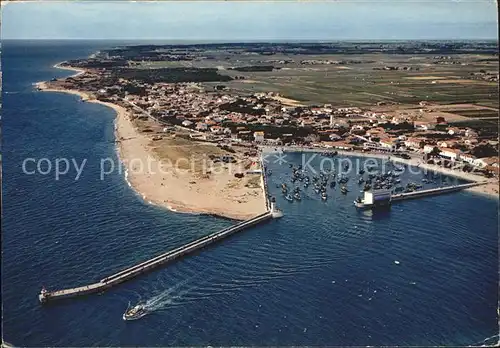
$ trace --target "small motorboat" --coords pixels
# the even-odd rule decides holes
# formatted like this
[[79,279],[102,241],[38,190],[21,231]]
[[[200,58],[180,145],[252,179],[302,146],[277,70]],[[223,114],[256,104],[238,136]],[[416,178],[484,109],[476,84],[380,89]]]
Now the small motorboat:
[[293,197],[289,194],[288,193],[285,197],[285,199],[289,201],[290,202],[294,201],[293,200]]
[[127,309],[123,315],[123,320],[136,320],[143,317],[144,316],[148,313],[144,305],[142,304],[137,304],[136,306],[132,307],[130,305],[130,301],[128,306]]
[[297,192],[294,194],[294,198],[299,201],[301,200],[301,197],[299,192]]
[[341,189],[341,193],[343,194],[347,194],[348,190],[346,186],[343,186]]
[[328,197],[326,193],[324,192],[322,192],[321,197],[322,200],[327,200],[327,196]]

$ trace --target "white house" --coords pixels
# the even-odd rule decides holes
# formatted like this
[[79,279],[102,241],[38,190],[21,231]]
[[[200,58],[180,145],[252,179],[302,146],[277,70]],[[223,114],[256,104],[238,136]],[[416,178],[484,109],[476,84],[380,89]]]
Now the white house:
[[329,135],[329,139],[332,141],[336,141],[341,139],[342,138],[338,135],[334,133]]
[[475,161],[476,165],[482,168],[489,166],[495,167],[499,167],[498,158],[496,157],[487,157],[483,158],[480,158]]
[[366,150],[375,150],[388,151],[392,150],[390,148],[383,146],[379,143],[370,141],[368,142],[363,143],[363,149]]
[[456,142],[448,141],[440,141],[442,142],[437,142],[437,146],[440,147],[447,148],[451,148],[455,143]]
[[420,146],[421,140],[417,138],[409,138],[404,141],[404,145],[408,148],[415,150],[419,150],[420,148]]
[[263,142],[264,140],[264,132],[262,131],[258,131],[254,132],[254,141],[257,142]]
[[202,122],[198,122],[196,125],[196,130],[203,131],[204,131],[208,130],[208,126],[207,124]]
[[382,148],[385,149],[392,151],[396,150],[396,144],[394,140],[389,138],[385,138],[380,140],[379,143]]
[[475,138],[471,138],[469,139],[465,139],[464,142],[465,144],[470,146],[473,145],[477,144],[478,142],[479,141]]
[[464,153],[466,154],[461,154],[460,159],[461,157],[461,160],[472,165],[476,165],[477,158],[471,154],[470,154]]
[[174,131],[175,129],[175,127],[171,126],[167,126],[169,127],[164,127],[163,129],[163,133],[164,132]]
[[466,129],[465,134],[466,137],[477,137],[478,135],[479,134],[475,131],[471,129]]
[[414,124],[415,129],[419,130],[428,131],[426,130],[431,130],[435,128],[435,124],[427,122],[425,122],[415,121]]
[[220,126],[215,125],[215,126],[210,127],[210,131],[214,134],[223,134],[223,132],[224,132],[222,127]]
[[464,133],[458,128],[456,127],[451,127],[447,129],[447,133],[450,135],[456,135]]
[[194,123],[188,120],[184,120],[182,123],[182,126],[187,127],[191,126],[191,125]]
[[435,146],[436,145],[424,145],[424,148],[423,149],[424,153],[428,153],[432,152]]
[[461,160],[460,159],[460,157],[461,151],[457,149],[445,148],[440,148],[441,152],[440,151],[440,156],[447,158],[453,161]]

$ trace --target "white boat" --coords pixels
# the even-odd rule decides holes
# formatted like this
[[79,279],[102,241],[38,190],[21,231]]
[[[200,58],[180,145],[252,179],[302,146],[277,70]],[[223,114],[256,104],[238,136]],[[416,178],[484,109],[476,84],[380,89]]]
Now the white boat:
[[134,307],[130,307],[130,301],[128,306],[127,309],[123,315],[123,320],[136,320],[141,318],[147,314],[148,313],[144,305],[142,304],[138,304]]
[[283,217],[283,212],[280,210],[276,208],[275,207],[272,211],[272,217],[275,218],[279,218]]
[[363,209],[367,207],[364,203],[364,202],[359,200],[355,200],[354,203],[354,205],[358,208]]

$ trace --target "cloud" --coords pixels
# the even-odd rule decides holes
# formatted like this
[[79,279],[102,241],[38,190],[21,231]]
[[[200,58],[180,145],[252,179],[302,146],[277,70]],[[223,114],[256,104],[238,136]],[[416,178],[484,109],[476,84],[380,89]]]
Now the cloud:
[[[455,38],[497,38],[496,13],[496,4],[490,1],[478,0],[471,2],[391,0],[373,2],[347,1],[334,2],[196,2],[123,2],[119,1],[91,2],[84,1],[72,2],[57,2],[53,1],[12,3],[2,9],[2,38],[48,39],[196,39],[207,40],[312,39],[325,40],[348,39],[390,39],[447,38],[451,35]],[[441,27],[446,29],[442,34]]]

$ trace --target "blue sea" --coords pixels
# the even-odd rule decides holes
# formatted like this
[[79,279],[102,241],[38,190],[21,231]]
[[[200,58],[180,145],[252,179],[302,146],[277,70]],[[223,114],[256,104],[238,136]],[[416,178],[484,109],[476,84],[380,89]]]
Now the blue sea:
[[[328,201],[323,201],[311,190],[304,192],[301,202],[286,202],[277,186],[290,178],[289,163],[301,164],[301,154],[287,154],[287,165],[269,158],[269,189],[285,216],[237,234],[218,244],[100,294],[41,305],[36,298],[42,286],[53,289],[83,285],[233,223],[216,217],[174,213],[148,204],[128,186],[123,174],[117,171],[100,181],[100,158],[116,158],[113,128],[114,112],[103,105],[80,102],[77,96],[60,93],[37,92],[31,83],[72,74],[52,67],[60,61],[84,57],[114,43],[76,41],[40,42],[5,42],[2,46],[3,92],[2,137],[3,166],[2,269],[3,339],[16,346],[82,347],[87,346],[202,346],[299,345],[318,346],[441,345],[446,346],[491,344],[497,341],[498,263],[498,201],[468,192],[463,192],[396,203],[389,212],[358,212],[352,202],[360,192],[356,182],[350,179],[348,195],[330,189]],[[47,157],[53,166],[57,159],[65,158],[86,164],[78,181],[74,169],[56,180],[53,173],[24,174],[22,164],[27,157],[36,161]],[[122,315],[129,302],[134,303],[145,301],[152,312],[138,321],[122,321]],[[48,162],[41,162],[43,171],[48,170]],[[421,180],[418,175],[404,180]],[[310,162],[319,166],[319,157]]]

